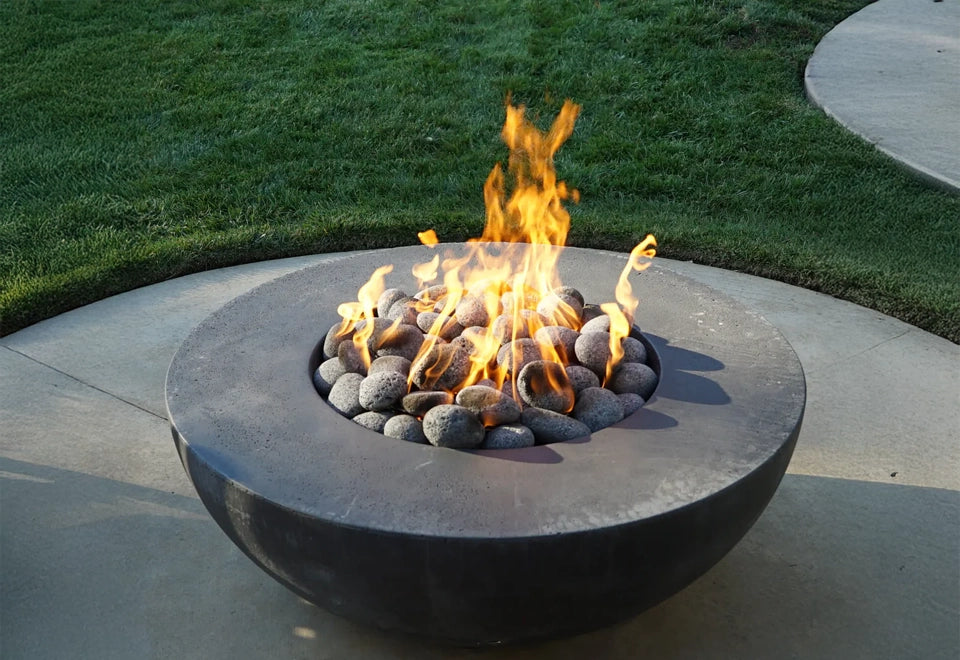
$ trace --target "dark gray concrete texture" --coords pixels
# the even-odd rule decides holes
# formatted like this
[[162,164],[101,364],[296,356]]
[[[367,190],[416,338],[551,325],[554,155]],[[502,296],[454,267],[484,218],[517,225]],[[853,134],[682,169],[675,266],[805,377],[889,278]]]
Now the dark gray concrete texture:
[[806,67],[805,88],[811,101],[844,126],[869,142],[907,168],[936,185],[960,192],[960,0],[880,0],[867,6],[840,23],[821,40]]
[[[163,405],[163,384],[169,359],[189,330],[226,301],[265,280],[326,258],[322,256],[213,271],[162,283],[87,306],[0,339],[0,656],[5,659],[61,657],[132,658],[476,658],[478,652],[452,650],[358,626],[303,602],[256,567],[223,534],[200,503],[175,454]],[[914,657],[955,659],[960,653],[960,443],[960,347],[869,309],[772,281],[686,263],[657,260],[658,266],[707,283],[751,307],[780,329],[801,359],[808,386],[804,427],[787,474],[767,509],[743,540],[709,572],[673,598],[622,624],[567,640],[482,653],[487,658],[571,658]],[[689,323],[710,324],[710,318],[694,317]]]

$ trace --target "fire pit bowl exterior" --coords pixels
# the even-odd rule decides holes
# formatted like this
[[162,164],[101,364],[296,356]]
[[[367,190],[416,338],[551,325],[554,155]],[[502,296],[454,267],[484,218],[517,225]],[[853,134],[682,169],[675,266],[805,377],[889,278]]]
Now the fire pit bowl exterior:
[[[584,438],[525,449],[460,451],[404,442],[366,430],[336,413],[316,392],[311,382],[324,332],[337,320],[337,304],[355,299],[357,289],[379,265],[395,264],[386,285],[416,290],[410,267],[430,260],[437,250],[463,253],[462,244],[370,251],[303,270],[263,285],[229,303],[195,328],[174,357],[167,377],[166,396],[174,440],[185,468],[210,514],[236,545],[272,576],[309,601],[352,620],[461,645],[499,644],[577,634],[628,618],[674,594],[708,570],[742,538],[773,496],[792,455],[805,406],[805,382],[798,358],[781,334],[761,317],[726,296],[656,265],[630,278],[641,301],[635,321],[660,357],[661,384],[647,405],[623,421]],[[609,302],[627,255],[566,247],[558,266],[563,283],[579,288],[589,302]]]

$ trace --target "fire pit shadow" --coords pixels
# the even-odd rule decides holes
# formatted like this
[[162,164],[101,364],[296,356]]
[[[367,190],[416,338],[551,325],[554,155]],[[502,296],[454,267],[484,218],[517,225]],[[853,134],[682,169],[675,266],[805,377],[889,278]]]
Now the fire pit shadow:
[[[175,442],[182,461],[205,506],[232,541],[268,573],[307,600],[357,622],[463,645],[497,644],[572,635],[623,620],[672,595],[704,573],[739,541],[764,509],[786,470],[799,432],[806,390],[798,359],[780,333],[758,315],[716,291],[654,266],[636,280],[642,302],[636,321],[660,353],[663,381],[653,398],[632,417],[583,439],[521,450],[459,451],[400,441],[360,427],[322,402],[312,384],[309,360],[319,332],[333,324],[337,301],[346,300],[375,267],[391,262],[399,273],[434,256],[431,249],[417,246],[364,254],[300,271],[256,288],[213,314],[187,338],[172,361],[167,379],[167,403]],[[614,287],[621,254],[565,248],[559,264],[560,276],[593,300],[603,300]],[[456,253],[463,246],[440,246]]]

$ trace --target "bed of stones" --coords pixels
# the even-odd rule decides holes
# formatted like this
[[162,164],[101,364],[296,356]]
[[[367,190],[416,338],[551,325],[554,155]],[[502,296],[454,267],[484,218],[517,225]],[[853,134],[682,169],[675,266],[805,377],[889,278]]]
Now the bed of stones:
[[[322,361],[313,375],[314,386],[334,409],[365,428],[402,440],[454,448],[510,449],[576,439],[616,423],[642,407],[657,386],[658,376],[648,361],[646,346],[637,338],[638,328],[620,341],[624,354],[604,384],[610,353],[610,319],[598,306],[585,303],[582,295],[572,287],[561,287],[542,297],[535,294],[516,295],[505,286],[502,293],[486,291],[465,295],[453,306],[443,285],[431,287],[410,296],[398,289],[386,289],[377,301],[372,331],[366,343],[371,361],[367,366],[353,337],[368,321],[359,321],[351,331],[341,334],[340,322],[331,327],[323,339]],[[486,379],[462,388],[478,344],[492,336],[500,343],[495,365],[503,376],[503,385]],[[543,360],[541,346],[551,344],[562,362]],[[434,344],[421,355],[421,346],[429,340]],[[491,324],[490,309],[497,312]]]

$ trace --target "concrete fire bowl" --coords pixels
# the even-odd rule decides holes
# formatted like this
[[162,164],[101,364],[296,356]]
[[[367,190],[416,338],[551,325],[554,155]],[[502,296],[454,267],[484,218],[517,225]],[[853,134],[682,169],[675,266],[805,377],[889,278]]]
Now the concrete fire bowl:
[[[410,266],[430,260],[436,250],[463,253],[463,245],[380,250],[309,268],[265,284],[221,308],[192,332],[174,357],[167,378],[167,407],[179,455],[206,508],[229,537],[266,572],[312,603],[359,622],[463,645],[485,645],[563,636],[598,628],[634,615],[677,592],[708,570],[742,538],[773,496],[792,454],[805,406],[805,382],[797,356],[779,332],[762,318],[719,292],[655,267],[630,278],[641,301],[636,321],[659,356],[662,382],[646,406],[620,423],[580,439],[524,449],[460,451],[398,441],[367,430],[340,416],[315,392],[311,380],[323,334],[337,320],[336,305],[350,300],[378,265],[395,264],[386,285],[415,290]],[[589,302],[609,302],[627,255],[567,248],[558,267],[564,283],[579,288]]]

